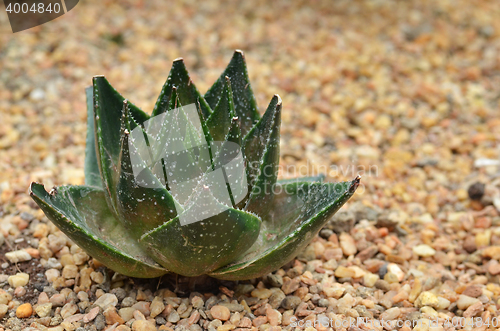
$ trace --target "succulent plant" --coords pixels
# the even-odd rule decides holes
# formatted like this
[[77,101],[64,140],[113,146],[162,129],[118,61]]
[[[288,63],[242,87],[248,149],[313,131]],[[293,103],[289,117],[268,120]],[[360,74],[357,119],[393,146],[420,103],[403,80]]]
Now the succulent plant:
[[216,278],[233,280],[254,278],[276,270],[301,252],[328,220],[353,194],[359,183],[359,177],[350,182],[323,183],[323,176],[283,180],[277,180],[282,102],[278,95],[274,96],[261,118],[249,81],[243,52],[236,51],[226,69],[203,97],[190,79],[182,59],[175,60],[150,117],[121,96],[103,76],[94,76],[92,86],[87,89],[88,126],[85,159],[85,185],[56,187],[49,194],[40,183],[31,183],[30,195],[54,224],[90,255],[115,271],[125,275],[144,278],[155,277],[171,272],[187,276],[208,275]]

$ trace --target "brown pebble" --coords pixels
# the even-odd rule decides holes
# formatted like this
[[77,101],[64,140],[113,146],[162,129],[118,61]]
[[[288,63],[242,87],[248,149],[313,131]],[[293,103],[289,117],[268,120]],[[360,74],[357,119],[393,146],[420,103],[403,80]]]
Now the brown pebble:
[[253,322],[252,322],[255,327],[258,327],[266,323],[267,323],[268,319],[266,316],[259,316],[254,319]]
[[230,311],[227,307],[220,305],[214,305],[210,310],[210,312],[215,319],[218,319],[222,321],[227,321],[230,317]]
[[473,304],[466,309],[463,314],[463,317],[468,318],[476,316],[476,315],[484,310],[483,303],[481,302],[477,302]]
[[499,262],[495,260],[491,260],[491,261],[488,265],[487,270],[490,274],[495,275],[496,275],[500,274],[500,263],[497,263]]
[[[199,314],[198,310],[194,310],[191,314],[188,320],[188,324],[190,325],[198,323],[201,317],[200,312]],[[238,314],[237,312],[236,314]]]
[[136,310],[140,310],[139,311],[146,316],[149,316],[150,314],[150,307],[151,303],[146,301],[140,301],[131,306]]
[[482,293],[482,290],[479,286],[475,285],[471,285],[466,287],[462,294],[465,295],[475,298],[479,297]]
[[323,252],[323,256],[325,260],[330,261],[328,260],[333,260],[337,261],[341,259],[343,257],[343,253],[341,248],[328,248]]
[[50,303],[52,303],[53,307],[62,307],[65,303],[66,299],[64,295],[62,294],[56,293],[58,294],[54,294],[50,299]]
[[26,304],[21,304],[16,310],[16,316],[19,318],[26,318],[31,316],[33,312],[33,308],[31,304],[29,303],[24,303]]
[[390,285],[387,281],[378,279],[380,280],[377,280],[374,285],[376,286],[375,287],[381,290],[385,291],[389,291],[390,289]]
[[73,315],[65,319],[65,321],[70,323],[77,322],[81,320],[82,320],[85,315],[83,314],[77,314]]
[[282,319],[282,315],[278,310],[270,308],[268,308],[266,312],[266,315],[270,325],[273,326],[277,326],[281,324]]
[[100,307],[93,307],[88,313],[84,315],[83,320],[84,323],[88,323],[95,319],[96,317],[99,312]]
[[283,284],[282,288],[281,288],[283,292],[287,295],[296,291],[299,287],[300,280],[299,278],[295,278],[287,281]]
[[136,320],[146,320],[146,318],[143,313],[138,310],[135,310],[133,313],[133,318]]
[[386,256],[386,260],[389,262],[391,262],[399,264],[404,264],[405,260],[406,261],[403,257],[399,255],[390,254]]
[[145,292],[141,290],[139,290],[137,291],[136,300],[139,301],[143,301],[147,300],[147,296]]
[[247,317],[243,317],[238,325],[239,328],[251,328],[252,324],[252,321]]
[[116,312],[116,308],[112,306],[110,306],[105,310],[103,314],[104,314],[106,321],[107,324],[111,325],[116,323],[121,324],[125,323],[125,322],[121,316]]
[[[115,331],[128,331],[132,330],[126,325],[121,325],[117,326],[114,330]],[[166,329],[161,329],[161,327],[165,327],[164,326],[163,324],[160,328],[159,330],[164,330]]]
[[378,247],[374,245],[373,245],[364,249],[357,254],[356,257],[360,259],[361,261],[362,262],[373,257],[378,251]]
[[218,331],[228,331],[232,330],[236,328],[234,325],[230,324],[225,324],[223,325],[218,327],[217,330]]
[[25,295],[26,294],[26,290],[23,286],[19,286],[18,288],[17,286],[14,292],[14,295],[17,297],[21,297]]
[[475,241],[475,237],[471,236],[467,236],[464,241],[463,243],[463,247],[466,252],[470,254],[476,251],[477,250],[477,246]]
[[37,304],[42,304],[49,303],[49,298],[47,294],[48,293],[42,292],[41,292],[38,298]]

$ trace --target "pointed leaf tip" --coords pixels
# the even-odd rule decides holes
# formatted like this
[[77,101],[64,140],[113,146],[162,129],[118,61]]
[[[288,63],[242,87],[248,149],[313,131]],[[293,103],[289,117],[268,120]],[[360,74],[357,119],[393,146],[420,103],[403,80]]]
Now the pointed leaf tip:
[[235,116],[235,108],[230,78],[226,76],[224,82],[223,89],[221,97],[218,102],[213,111],[205,122],[210,133],[214,141],[223,141],[225,137],[230,130],[232,118]]
[[170,100],[173,96],[173,91],[176,87],[176,96],[178,99],[178,103],[182,106],[186,106],[191,104],[195,104],[199,112],[206,118],[209,116],[212,111],[210,107],[201,95],[192,81],[182,58],[178,58],[174,60],[168,77],[156,102],[155,106],[153,110],[152,117],[156,116],[168,111],[171,103]]
[[230,265],[210,273],[211,277],[232,280],[255,278],[275,270],[295,257],[299,252],[303,250],[310,241],[320,230],[335,212],[351,197],[359,182],[359,176],[351,182],[333,183],[324,183],[301,181],[300,177],[296,182],[281,182],[283,186],[280,193],[276,195],[271,211],[264,217],[259,237],[255,244],[249,249],[244,257]]
[[349,188],[349,193],[352,194],[356,191],[360,183],[361,177],[360,175],[356,175],[358,176],[354,179]]
[[272,188],[276,182],[277,178],[279,159],[279,145],[280,135],[281,113],[282,104],[279,96],[275,95],[272,99],[264,115],[243,140],[243,152],[250,167],[247,171],[247,182],[249,186],[250,195],[244,209],[263,216],[267,213],[272,203],[274,194]]
[[273,97],[273,99],[277,99],[277,106],[281,106],[280,107],[282,106],[282,101],[281,97],[277,94],[276,93]]
[[214,108],[222,97],[226,80],[226,76],[230,78],[234,101],[235,113],[239,116],[241,125],[240,126],[243,135],[246,135],[260,118],[255,99],[248,76],[245,60],[242,52],[237,50],[234,53],[229,63],[224,71],[221,75],[205,94],[205,99],[210,107]]
[[149,278],[160,276],[168,271],[156,264],[129,235],[128,230],[119,223],[107,206],[103,190],[94,187],[84,186],[65,186],[59,187],[50,193],[46,192],[43,185],[33,182],[30,186],[30,195],[50,220],[74,242],[89,254],[117,272],[128,276]]

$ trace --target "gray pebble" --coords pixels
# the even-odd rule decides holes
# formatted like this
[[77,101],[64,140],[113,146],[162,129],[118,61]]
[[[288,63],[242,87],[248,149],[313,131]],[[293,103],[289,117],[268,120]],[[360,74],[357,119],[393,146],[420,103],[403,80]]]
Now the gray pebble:
[[165,322],[167,322],[165,318],[161,316],[159,316],[155,318],[155,320],[158,325],[163,325],[167,323]]
[[202,331],[202,329],[198,324],[194,324],[189,327],[189,331]]
[[266,279],[269,284],[274,287],[281,287],[283,284],[283,280],[282,276],[273,274],[268,274]]
[[94,324],[97,330],[103,330],[106,325],[105,320],[105,318],[103,314],[101,313],[99,313],[96,317],[94,321]]
[[22,212],[20,215],[21,219],[22,219],[29,222],[33,220],[35,218],[34,215],[31,214],[27,212]]
[[278,309],[282,303],[286,296],[285,295],[281,290],[278,290],[269,297],[269,303],[273,309]]
[[216,296],[213,296],[206,300],[205,304],[205,308],[208,310],[209,310],[214,306],[216,305],[218,300]]
[[321,307],[329,307],[330,302],[326,299],[322,298],[324,299],[320,299],[318,302],[318,306]]
[[355,223],[355,217],[354,213],[348,210],[346,211],[340,211],[336,214],[333,217],[326,226],[328,228],[332,230],[336,233],[339,234],[343,232],[349,233],[350,231],[353,227]]
[[281,305],[284,309],[295,309],[301,303],[301,299],[297,296],[286,296],[282,302]]
[[119,301],[122,301],[126,296],[126,291],[122,288],[114,288],[109,292],[115,295]]
[[173,323],[177,323],[180,319],[180,317],[176,310],[173,310],[170,314],[167,319],[168,322]]
[[367,309],[364,305],[357,305],[357,306],[353,308],[357,311],[360,317],[365,317],[370,318],[374,317],[372,315]]
[[326,228],[325,228],[321,230],[319,234],[322,238],[327,239],[334,233],[333,230]]
[[135,305],[136,300],[131,297],[125,297],[122,301],[121,306],[124,307],[131,307],[134,303]]

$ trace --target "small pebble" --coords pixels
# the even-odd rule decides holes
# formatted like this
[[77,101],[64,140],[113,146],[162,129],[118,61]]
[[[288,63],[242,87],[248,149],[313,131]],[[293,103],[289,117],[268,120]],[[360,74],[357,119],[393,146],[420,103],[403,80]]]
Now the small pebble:
[[16,316],[19,318],[26,318],[31,316],[33,312],[33,308],[31,304],[29,303],[24,303],[26,304],[21,304],[16,310]]
[[226,307],[219,305],[214,305],[210,310],[210,312],[215,319],[218,319],[222,321],[226,321],[229,320],[230,316],[230,310]]
[[99,297],[94,303],[96,305],[100,307],[104,310],[108,307],[111,306],[116,306],[118,302],[118,300],[116,296],[114,294],[106,293]]
[[132,330],[135,331],[156,331],[156,325],[149,321],[145,320],[136,320],[132,325]]
[[272,294],[273,293],[271,290],[267,289],[256,289],[251,292],[251,295],[260,299],[265,299],[269,298]]
[[4,304],[0,304],[0,319],[4,317],[7,313],[9,308],[8,309],[8,305]]
[[36,307],[35,305],[35,311],[38,316],[42,318],[50,315],[52,307],[52,303],[46,303],[42,304],[38,304]]
[[356,254],[357,250],[356,244],[354,239],[348,233],[342,232],[339,237],[340,245],[345,256],[348,256]]
[[26,289],[24,287],[20,286],[18,288],[17,286],[14,292],[14,295],[17,297],[21,297],[25,295],[26,293]]
[[88,323],[94,320],[99,312],[99,307],[93,307],[88,313],[84,315],[83,320],[84,323]]
[[301,299],[299,297],[295,296],[286,296],[282,302],[281,305],[284,309],[293,309],[297,308],[300,303],[301,303]]
[[465,310],[471,306],[479,302],[480,304],[480,302],[478,299],[467,296],[468,295],[461,295],[460,294],[457,302],[457,307],[460,309]]
[[413,252],[417,255],[423,257],[427,257],[434,256],[436,252],[433,248],[425,244],[421,244],[413,247]]
[[165,306],[162,298],[157,296],[158,297],[155,297],[150,306],[150,316],[154,318],[155,317],[159,315],[164,310]]
[[28,261],[32,259],[31,255],[27,252],[24,250],[16,250],[18,251],[13,251],[5,253],[5,256],[10,263],[16,263]]
[[18,273],[15,275],[11,276],[8,278],[8,282],[10,286],[15,288],[21,286],[25,286],[28,284],[29,280],[29,275],[25,273]]

